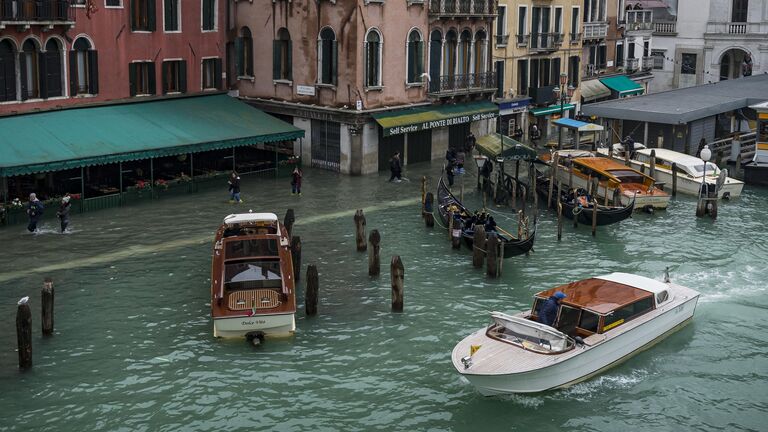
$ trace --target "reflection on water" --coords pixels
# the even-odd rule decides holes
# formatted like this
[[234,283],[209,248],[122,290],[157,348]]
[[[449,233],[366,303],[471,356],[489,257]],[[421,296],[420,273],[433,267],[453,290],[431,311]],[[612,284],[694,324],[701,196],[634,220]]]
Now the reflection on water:
[[[452,251],[445,230],[424,228],[418,204],[420,175],[435,175],[438,163],[411,168],[404,174],[415,181],[392,184],[384,176],[348,177],[307,169],[301,197],[291,196],[289,180],[243,179],[243,205],[229,205],[226,187],[146,204],[73,216],[71,234],[60,235],[54,222],[47,222],[39,234],[27,234],[23,225],[0,230],[0,348],[0,431],[11,430],[196,430],[229,429],[282,430],[550,430],[727,429],[762,430],[768,404],[768,392],[763,375],[768,365],[763,271],[768,248],[760,239],[766,230],[767,192],[747,187],[742,198],[721,204],[718,221],[695,219],[695,200],[679,196],[666,212],[636,216],[615,226],[600,227],[595,239],[587,227],[564,226],[563,242],[557,242],[554,217],[542,209],[534,254],[505,260],[501,280],[486,280],[483,270],[473,270],[468,250]],[[694,322],[661,343],[596,378],[567,389],[540,394],[484,398],[454,372],[450,362],[451,347],[467,333],[488,323],[488,310],[511,312],[528,307],[532,294],[556,284],[613,271],[635,272],[657,278],[670,265],[673,280],[703,292]],[[209,316],[210,250],[214,232],[224,215],[234,211],[274,211],[281,219],[288,207],[297,212],[294,234],[302,237],[304,265],[316,263],[321,277],[319,316],[307,319],[299,310],[296,337],[269,341],[257,350],[240,341],[214,340]],[[32,296],[35,364],[31,371],[18,373],[14,331],[15,301],[24,295]],[[381,231],[382,277],[367,276],[367,254],[355,252],[353,213],[356,208],[366,208],[367,228]],[[53,277],[56,290],[56,335],[45,339],[39,336],[39,291],[44,277]],[[405,265],[405,313],[391,314],[388,262],[392,254],[400,254]],[[473,192],[474,177],[464,179],[469,207],[478,206],[482,199]],[[499,226],[513,226],[512,211],[493,208]]]

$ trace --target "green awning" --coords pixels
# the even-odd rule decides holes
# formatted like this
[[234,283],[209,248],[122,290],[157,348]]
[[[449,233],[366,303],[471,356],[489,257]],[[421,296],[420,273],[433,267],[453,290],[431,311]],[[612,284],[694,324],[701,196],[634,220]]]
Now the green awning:
[[66,169],[197,152],[270,142],[293,140],[304,136],[304,131],[224,94],[210,95],[68,109],[5,117],[0,118],[0,177]]
[[[539,116],[551,114],[555,113],[559,113],[561,109],[561,105],[551,105],[547,107],[537,108],[529,111],[535,116]],[[575,109],[575,105],[571,104],[564,104],[562,110],[567,111]]]
[[535,160],[537,157],[537,152],[533,149],[509,137],[501,135],[497,133],[493,133],[479,138],[476,143],[480,153],[486,156],[493,158],[503,157],[506,161],[515,160]]
[[471,122],[491,118],[498,117],[498,106],[488,101],[479,101],[452,105],[435,105],[375,113],[371,115],[383,129],[383,137],[401,134]]
[[642,86],[624,75],[622,75],[599,79],[601,82],[614,91],[618,93],[620,97],[639,94],[642,94],[644,90]]

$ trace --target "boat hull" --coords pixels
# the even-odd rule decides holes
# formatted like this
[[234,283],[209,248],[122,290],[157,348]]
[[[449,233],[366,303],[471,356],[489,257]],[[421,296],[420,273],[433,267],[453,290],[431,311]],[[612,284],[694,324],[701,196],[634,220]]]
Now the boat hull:
[[[590,378],[603,371],[629,358],[633,355],[652,346],[683,326],[692,319],[698,299],[697,295],[678,305],[672,306],[647,322],[637,326],[615,338],[610,338],[603,342],[588,348],[578,347],[574,349],[584,350],[562,361],[553,355],[553,365],[525,372],[508,374],[473,374],[457,369],[480,393],[486,396],[515,393],[534,393],[554,389],[567,387]],[[460,343],[454,350],[453,357],[465,355],[464,351],[457,353]]]
[[768,186],[768,165],[762,164],[758,164],[751,162],[743,166],[744,172],[744,179],[746,183],[753,185]]
[[[701,180],[686,176],[681,175],[677,177],[677,192],[699,197],[701,186]],[[744,183],[740,181],[728,178],[718,194],[718,198],[722,199],[723,197],[734,198],[740,196]],[[665,183],[665,190],[671,191],[673,180],[671,172],[666,170],[657,168],[654,174],[654,178],[660,182]],[[631,166],[639,170],[649,168],[644,164],[638,163],[633,161]],[[708,178],[707,183],[714,186],[717,183],[716,178]],[[768,181],[768,171],[766,175]]]
[[250,316],[214,317],[213,321],[214,325],[214,336],[226,338],[244,338],[248,333],[255,332],[262,332],[265,337],[287,337],[293,335],[296,329],[294,312],[284,314],[259,314]]
[[[649,194],[641,190],[637,192],[622,188],[620,188],[620,202],[621,206],[629,206],[635,199],[634,210],[643,210],[649,207],[656,209],[667,209],[670,199],[669,194],[658,194],[659,189],[656,189],[657,193]],[[567,186],[569,181],[573,181],[573,188],[583,188],[590,191],[591,186],[588,179],[575,175],[571,178],[567,169],[558,169],[558,180]],[[598,188],[598,200],[601,202],[605,201],[606,188],[601,184]],[[612,199],[615,189],[609,187],[607,190],[608,198]]]

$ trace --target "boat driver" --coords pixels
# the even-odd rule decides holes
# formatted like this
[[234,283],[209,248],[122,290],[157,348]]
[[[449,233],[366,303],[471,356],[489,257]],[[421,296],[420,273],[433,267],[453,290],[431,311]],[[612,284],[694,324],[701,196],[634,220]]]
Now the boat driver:
[[566,294],[560,291],[557,291],[542,304],[538,313],[538,318],[540,323],[553,327],[557,317],[558,309],[562,299],[566,298]]

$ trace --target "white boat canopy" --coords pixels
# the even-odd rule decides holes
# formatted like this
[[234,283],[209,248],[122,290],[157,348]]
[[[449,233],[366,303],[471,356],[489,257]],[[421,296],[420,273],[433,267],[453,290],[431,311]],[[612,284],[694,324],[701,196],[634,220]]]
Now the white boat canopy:
[[273,213],[244,213],[240,214],[230,214],[224,218],[224,223],[227,224],[252,223],[253,222],[277,222],[277,216]]

